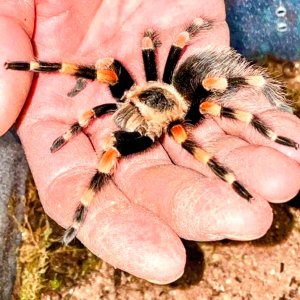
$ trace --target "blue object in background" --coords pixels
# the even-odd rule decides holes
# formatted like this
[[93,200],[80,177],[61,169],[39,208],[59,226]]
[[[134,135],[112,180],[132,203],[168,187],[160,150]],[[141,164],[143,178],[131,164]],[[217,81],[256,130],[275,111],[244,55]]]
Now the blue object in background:
[[[18,141],[13,131],[10,131],[0,138],[0,179],[1,177],[0,184],[0,299],[11,299],[13,290],[14,282],[16,278],[16,262],[17,250],[21,240],[21,235],[11,214],[15,216],[17,220],[21,223],[23,219],[24,209],[24,202],[19,200],[24,197],[26,189],[26,181],[28,174],[28,167],[22,147]],[[16,201],[11,201],[14,194]]]
[[279,58],[290,60],[300,60],[300,0],[225,0],[227,13],[227,21],[229,25],[231,36],[231,46],[246,57],[250,59],[259,59],[269,54],[271,54]]

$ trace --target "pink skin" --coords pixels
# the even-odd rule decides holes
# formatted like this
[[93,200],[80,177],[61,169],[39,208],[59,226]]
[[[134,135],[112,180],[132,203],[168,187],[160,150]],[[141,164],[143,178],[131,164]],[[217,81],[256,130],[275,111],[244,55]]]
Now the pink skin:
[[[292,198],[299,191],[300,173],[300,152],[269,142],[252,130],[237,122],[208,119],[194,131],[195,138],[231,168],[255,196],[255,200],[250,204],[236,195],[228,185],[215,177],[207,168],[199,164],[168,137],[159,145],[151,150],[120,161],[115,173],[115,178],[94,201],[78,237],[89,249],[114,266],[153,282],[162,283],[172,282],[182,275],[185,263],[185,252],[179,237],[195,240],[216,240],[227,238],[242,240],[255,239],[265,234],[272,222],[272,212],[268,202],[283,202]],[[153,5],[153,1],[121,1],[117,4],[98,1],[35,1],[35,20],[34,15],[34,1],[6,1],[0,4],[1,66],[5,61],[33,59],[31,41],[34,46],[36,55],[42,60],[93,63],[99,58],[110,56],[121,60],[140,83],[144,80],[140,46],[141,34],[146,27],[153,27],[159,30],[163,44],[159,51],[159,70],[161,74],[169,47],[175,35],[195,17],[204,17],[216,23],[209,34],[202,32],[185,53],[184,57],[207,44],[228,46],[229,41],[223,2],[219,0],[205,1],[162,1]],[[56,153],[52,155],[49,150],[52,141],[58,136],[87,109],[99,104],[113,101],[106,86],[96,83],[90,83],[87,88],[74,98],[67,98],[67,94],[74,85],[75,79],[68,76],[42,74],[36,77],[31,85],[32,74],[5,70],[0,68],[1,82],[0,131],[3,135],[19,116],[19,132],[46,212],[63,227],[70,225],[73,213],[82,192],[94,172],[101,149],[101,140],[115,127],[108,116],[94,122],[89,128]],[[252,96],[242,100],[236,98],[233,103],[238,107],[255,111],[274,126],[275,131],[299,141],[300,122],[296,117],[277,111],[264,100]],[[20,112],[26,99],[24,110]],[[26,96],[31,86],[31,93]]]

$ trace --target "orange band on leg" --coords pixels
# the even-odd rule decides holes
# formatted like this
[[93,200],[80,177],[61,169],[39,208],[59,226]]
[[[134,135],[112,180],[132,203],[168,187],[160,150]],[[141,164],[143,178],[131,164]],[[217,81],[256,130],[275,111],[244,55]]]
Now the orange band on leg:
[[209,114],[215,116],[220,116],[221,110],[221,106],[213,102],[207,101],[206,101],[200,104],[200,106],[199,111],[200,109],[200,113],[205,114]]
[[212,90],[219,90],[223,91],[227,89],[228,85],[227,79],[226,78],[218,77],[206,77],[202,82],[203,87],[207,90],[209,91]]
[[60,72],[65,74],[74,75],[78,69],[78,66],[76,64],[68,63],[62,63],[62,68],[61,66]]
[[114,84],[118,82],[118,77],[114,70],[110,69],[99,69],[101,70],[97,70],[97,80],[100,82],[110,84]]
[[107,174],[109,174],[114,166],[115,166],[117,159],[120,155],[120,154],[116,149],[112,148],[102,154],[98,167],[99,172]]
[[204,150],[198,147],[196,147],[193,152],[193,156],[199,161],[205,164],[209,163],[208,162],[211,158],[210,154]]
[[84,206],[88,207],[92,201],[95,196],[95,192],[93,190],[89,189],[87,189],[82,195],[80,199],[80,201]]
[[171,130],[170,130],[176,142],[180,144],[187,140],[187,134],[185,130],[182,125],[176,125],[172,127]]
[[178,35],[174,44],[176,46],[180,48],[184,48],[188,42],[190,38],[189,33],[185,31],[178,34]]
[[155,48],[153,42],[153,40],[149,37],[147,36],[143,38],[142,41],[142,49],[153,49]]
[[89,110],[89,111],[84,112],[80,117],[78,120],[79,125],[82,127],[86,127],[89,123],[95,116],[95,114],[93,110]]
[[114,135],[108,135],[108,136],[104,138],[104,140],[102,144],[102,149],[105,151],[107,151],[113,147],[116,141],[116,139]]

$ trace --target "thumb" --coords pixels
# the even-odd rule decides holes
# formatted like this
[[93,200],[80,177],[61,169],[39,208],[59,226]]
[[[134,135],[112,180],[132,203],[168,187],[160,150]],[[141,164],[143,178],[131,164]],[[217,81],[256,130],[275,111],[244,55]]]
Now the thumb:
[[15,72],[5,69],[4,66],[5,62],[16,60],[29,60],[33,58],[33,51],[31,43],[31,39],[34,27],[34,1],[23,1],[13,0],[11,1],[1,1],[0,6],[0,42],[1,46],[0,51],[0,128],[0,135],[2,135],[10,128],[17,118],[27,97],[31,85],[32,75],[28,72],[15,74]]

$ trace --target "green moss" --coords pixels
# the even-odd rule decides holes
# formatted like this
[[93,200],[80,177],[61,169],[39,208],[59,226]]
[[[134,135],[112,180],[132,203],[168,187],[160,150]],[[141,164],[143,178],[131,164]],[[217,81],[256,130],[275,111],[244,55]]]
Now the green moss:
[[62,285],[62,281],[59,279],[55,278],[49,281],[49,286],[51,290],[58,290],[60,289]]
[[15,298],[23,300],[35,300],[40,299],[42,293],[46,293],[52,291],[58,291],[65,286],[72,286],[85,279],[86,275],[101,266],[101,260],[94,255],[77,241],[72,246],[65,246],[60,243],[60,238],[64,230],[54,222],[50,220],[44,212],[40,203],[37,192],[32,179],[28,179],[27,192],[25,199],[25,211],[24,222],[17,225],[22,234],[22,244],[19,250],[18,271],[15,289]]

